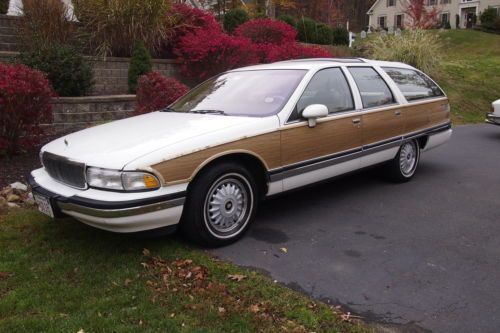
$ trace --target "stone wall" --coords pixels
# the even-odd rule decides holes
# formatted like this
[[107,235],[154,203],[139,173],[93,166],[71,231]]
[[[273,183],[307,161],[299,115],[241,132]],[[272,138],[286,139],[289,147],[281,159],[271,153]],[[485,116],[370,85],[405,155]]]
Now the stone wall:
[[[107,95],[124,94],[128,93],[128,71],[130,59],[126,58],[107,57],[104,59],[96,59],[92,58],[94,74],[94,85],[92,95]],[[165,76],[180,78],[179,71],[180,67],[178,61],[173,59],[153,59],[153,70],[158,71]]]
[[[92,64],[94,75],[94,83],[91,96],[128,94],[128,71],[130,58],[118,58],[114,57],[98,58],[88,57]],[[153,59],[153,70],[157,71],[166,76],[175,77],[183,81],[179,73],[180,69],[180,65],[178,61],[173,59]],[[0,62],[11,62],[18,54],[17,52],[5,51],[0,51]],[[189,84],[189,82],[184,81],[184,83]]]
[[55,134],[64,134],[105,123],[109,121],[126,118],[132,115],[135,109],[136,100],[135,95],[114,95],[109,96],[81,97],[67,97],[55,98],[53,104],[53,124],[44,125],[50,127]]

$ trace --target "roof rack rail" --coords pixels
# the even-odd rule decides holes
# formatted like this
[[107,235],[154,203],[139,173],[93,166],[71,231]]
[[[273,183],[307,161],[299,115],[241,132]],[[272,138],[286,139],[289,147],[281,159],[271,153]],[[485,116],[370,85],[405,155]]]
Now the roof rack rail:
[[312,58],[300,59],[281,61],[282,62],[304,62],[321,61],[329,62],[350,63],[363,63],[367,62],[364,59],[360,58],[352,58],[347,57],[343,58]]

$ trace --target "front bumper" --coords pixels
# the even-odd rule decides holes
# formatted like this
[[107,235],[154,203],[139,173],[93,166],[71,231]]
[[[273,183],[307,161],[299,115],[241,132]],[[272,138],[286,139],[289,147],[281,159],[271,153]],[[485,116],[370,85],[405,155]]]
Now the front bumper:
[[49,198],[55,217],[60,217],[66,215],[71,216],[84,223],[100,229],[122,233],[126,233],[139,232],[173,226],[179,223],[182,213],[185,196],[185,191],[153,197],[139,199],[118,201],[119,200],[109,201],[97,200],[81,197],[77,195],[65,196],[54,192],[38,183],[34,177],[30,174],[28,181],[32,189],[33,193]]
[[496,113],[487,113],[486,116],[485,122],[490,124],[499,125],[500,125],[500,116],[495,114]]

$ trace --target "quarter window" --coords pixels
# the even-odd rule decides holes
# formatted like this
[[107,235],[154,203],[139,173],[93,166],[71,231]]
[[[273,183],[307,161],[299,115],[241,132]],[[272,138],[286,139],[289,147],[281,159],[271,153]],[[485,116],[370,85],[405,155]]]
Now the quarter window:
[[335,113],[352,110],[354,109],[354,104],[351,91],[348,83],[341,69],[339,68],[328,68],[320,71],[314,75],[297,104],[295,109],[290,118],[289,121],[293,121],[299,119],[299,116],[306,107],[313,104],[322,104],[327,106],[330,114]]
[[351,67],[349,70],[353,77],[359,89],[364,108],[368,108],[386,105],[395,103],[395,100],[391,91],[386,83],[383,79],[373,68],[367,67]]
[[397,68],[383,68],[390,77],[391,77],[408,101],[416,100],[426,98],[438,97],[444,95],[443,91],[427,76],[414,70]]

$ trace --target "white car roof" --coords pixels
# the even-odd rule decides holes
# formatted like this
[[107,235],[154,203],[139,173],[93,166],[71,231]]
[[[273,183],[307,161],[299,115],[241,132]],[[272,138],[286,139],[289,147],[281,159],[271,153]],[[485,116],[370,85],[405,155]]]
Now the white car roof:
[[310,59],[303,59],[283,61],[267,64],[263,64],[245,67],[233,70],[234,71],[243,71],[271,69],[296,69],[309,70],[325,68],[335,66],[347,65],[350,66],[374,66],[395,67],[411,69],[415,69],[412,66],[398,62],[393,62],[370,60],[362,58],[312,58]]

